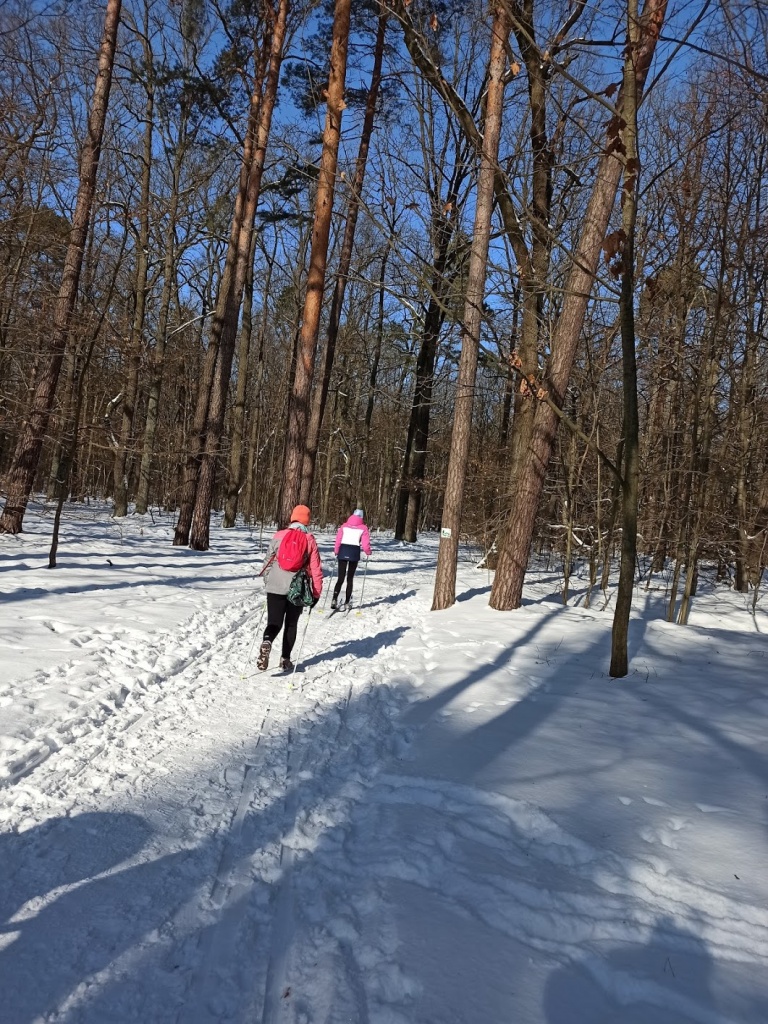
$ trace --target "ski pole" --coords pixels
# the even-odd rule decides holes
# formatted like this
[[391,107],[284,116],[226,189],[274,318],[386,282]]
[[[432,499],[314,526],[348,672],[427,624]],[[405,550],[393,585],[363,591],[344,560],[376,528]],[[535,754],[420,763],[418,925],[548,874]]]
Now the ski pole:
[[249,667],[251,658],[256,641],[261,631],[261,625],[263,621],[267,606],[265,601],[255,632],[254,632],[252,642],[240,676],[241,681],[246,678],[247,667]]
[[331,588],[332,576],[328,580],[328,585],[327,587],[322,610],[324,614],[327,604],[328,600],[328,596],[330,592]]
[[310,606],[307,619],[300,643],[298,654],[296,659],[291,677],[291,686],[293,683],[293,676],[295,676],[298,666],[300,662],[307,631],[312,611],[312,607]]
[[369,557],[370,556],[366,556],[363,578],[362,588],[361,589],[360,608],[362,608],[365,588],[365,584],[366,580]]

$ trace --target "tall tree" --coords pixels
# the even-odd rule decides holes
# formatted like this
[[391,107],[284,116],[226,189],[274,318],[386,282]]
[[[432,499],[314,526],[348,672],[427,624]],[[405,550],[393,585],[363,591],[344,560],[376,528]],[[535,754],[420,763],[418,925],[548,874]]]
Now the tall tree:
[[11,466],[6,478],[7,498],[0,524],[0,533],[21,533],[25,510],[35,481],[45,432],[53,405],[71,320],[75,306],[89,225],[111,88],[122,0],[107,0],[103,33],[99,51],[97,76],[89,113],[86,136],[81,149],[79,183],[75,211],[58,296],[55,306],[47,359],[38,377],[28,416],[19,434]]
[[144,338],[144,329],[147,301],[150,246],[150,194],[153,160],[154,111],[155,103],[154,56],[152,49],[149,3],[144,4],[142,29],[136,28],[141,40],[145,100],[143,116],[143,139],[142,143],[138,227],[135,236],[136,263],[133,296],[134,308],[127,348],[127,370],[123,392],[122,413],[113,472],[114,516],[121,517],[127,515],[129,490],[127,476],[131,438],[133,432]]
[[476,193],[474,227],[469,263],[462,330],[461,349],[455,399],[453,427],[442,518],[442,526],[432,610],[444,609],[454,604],[458,551],[477,371],[493,204],[495,169],[497,164],[502,120],[507,46],[510,28],[506,5],[500,0],[495,9],[492,29],[483,141]]
[[637,214],[638,179],[640,170],[637,121],[638,101],[636,65],[640,39],[637,0],[627,0],[627,40],[623,80],[623,100],[621,124],[616,128],[620,154],[625,159],[621,199],[622,206],[621,251],[616,257],[620,260],[621,278],[620,313],[623,377],[623,411],[622,430],[623,452],[622,495],[622,538],[620,572],[612,632],[610,675],[615,678],[625,676],[628,671],[628,630],[634,585],[637,545],[639,430],[634,300],[635,296],[635,241]]
[[253,260],[252,243],[255,217],[259,199],[274,109],[277,97],[287,26],[289,0],[279,0],[277,11],[270,11],[271,40],[266,78],[258,108],[258,119],[249,129],[255,136],[247,177],[243,207],[236,236],[232,278],[222,284],[211,333],[218,335],[218,357],[207,418],[204,447],[200,463],[189,541],[190,547],[197,550],[207,550],[209,545],[210,516],[212,507],[216,466],[222,434],[239,318],[248,270]]
[[302,474],[309,422],[309,403],[314,374],[316,352],[325,280],[342,118],[349,37],[351,0],[336,0],[335,4],[326,115],[316,196],[311,248],[302,321],[297,343],[297,361],[289,408],[279,519],[281,523],[288,523],[292,509],[300,498]]
[[334,290],[331,303],[319,384],[315,389],[303,462],[300,498],[303,503],[309,503],[311,494],[320,435],[326,405],[341,317],[353,252],[356,229],[369,151],[382,76],[382,68],[387,19],[386,11],[382,9],[378,20],[377,33],[374,45],[374,59],[357,156]]
[[[622,171],[622,162],[614,148],[615,139],[609,135],[606,150],[600,159],[572,265],[567,277],[562,304],[551,342],[551,353],[545,376],[545,385],[553,404],[539,403],[536,408],[530,437],[515,464],[511,485],[512,505],[500,539],[500,553],[490,599],[490,606],[501,611],[520,607],[537,512],[547,468],[554,445],[559,420],[556,408],[562,411],[585,315]],[[639,20],[639,35],[635,71],[639,103],[666,13],[667,0],[647,0]],[[621,117],[624,100],[620,93],[617,103],[617,116]]]

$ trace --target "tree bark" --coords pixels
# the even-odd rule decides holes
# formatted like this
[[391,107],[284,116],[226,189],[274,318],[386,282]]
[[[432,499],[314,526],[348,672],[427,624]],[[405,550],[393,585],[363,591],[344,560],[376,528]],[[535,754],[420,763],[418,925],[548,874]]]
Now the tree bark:
[[627,9],[628,38],[623,81],[624,101],[622,109],[624,128],[620,133],[625,159],[622,199],[622,229],[625,234],[620,302],[623,378],[623,418],[624,464],[622,484],[622,543],[619,581],[612,628],[612,642],[609,675],[614,678],[625,677],[628,671],[628,630],[634,584],[637,549],[638,482],[639,470],[639,427],[634,305],[635,259],[635,242],[639,165],[639,151],[637,135],[638,98],[636,76],[636,56],[639,44],[638,7],[637,0],[628,0]]
[[174,535],[173,546],[183,546],[189,543],[197,493],[198,479],[202,456],[205,447],[210,405],[215,382],[223,325],[231,295],[240,231],[243,221],[256,139],[256,127],[262,100],[263,77],[257,72],[264,53],[256,54],[256,70],[250,102],[248,124],[244,140],[237,195],[235,201],[228,244],[214,312],[214,317],[199,383],[187,457],[183,469],[179,513]]
[[[163,371],[169,334],[169,321],[176,261],[176,232],[182,167],[185,155],[185,147],[179,142],[175,151],[172,172],[172,182],[166,230],[164,236],[164,253],[163,284],[158,315],[158,327],[154,350],[150,357],[150,381],[136,500],[136,513],[145,514],[148,507]],[[186,111],[182,115],[179,134],[180,138],[185,137]]]
[[11,466],[6,479],[7,498],[0,524],[0,533],[21,533],[28,500],[34,484],[42,449],[43,440],[53,404],[71,319],[76,300],[92,206],[111,86],[122,0],[107,0],[103,34],[99,52],[98,71],[89,115],[87,132],[81,152],[79,184],[75,211],[58,295],[55,307],[47,358],[37,380],[29,416],[20,431]]
[[[562,307],[552,338],[552,353],[544,384],[555,404],[562,408],[578,346],[582,327],[599,259],[622,171],[622,162],[613,151],[607,150],[598,163],[595,186],[589,201],[573,264],[568,275]],[[491,593],[490,606],[498,610],[511,610],[520,606],[524,581],[541,493],[558,426],[558,415],[547,403],[537,405],[529,442],[522,451],[515,471],[512,508],[501,538],[499,561]],[[646,0],[640,23],[640,43],[637,54],[636,72],[639,103],[666,12],[667,0]],[[624,101],[620,94],[617,106],[620,113]]]
[[[414,543],[417,539],[413,509],[420,505],[426,460],[426,451],[428,442],[436,357],[440,335],[445,316],[444,301],[447,289],[446,272],[449,255],[448,250],[455,226],[455,218],[441,221],[438,236],[440,240],[432,277],[429,302],[424,320],[421,343],[416,363],[414,392],[406,440],[398,497],[395,531],[395,539]],[[409,507],[412,511],[411,520],[412,531],[408,529]]]
[[317,191],[306,293],[299,339],[296,372],[289,405],[287,438],[279,515],[280,525],[288,523],[291,511],[301,496],[303,462],[308,430],[310,393],[314,375],[315,359],[326,272],[327,258],[341,127],[349,35],[351,0],[336,0],[335,4],[326,115]]
[[242,298],[251,254],[255,215],[259,199],[273,112],[277,96],[290,0],[280,0],[271,36],[269,63],[263,95],[254,112],[258,117],[251,121],[250,130],[255,137],[251,144],[253,149],[248,165],[243,207],[236,236],[231,281],[222,284],[211,332],[217,337],[218,355],[207,419],[204,446],[201,457],[188,546],[196,550],[207,550],[209,545],[210,516],[212,504],[217,459],[224,425],[224,419]]
[[136,241],[137,254],[134,290],[134,312],[128,345],[128,370],[124,390],[121,424],[113,471],[114,504],[113,515],[119,518],[127,515],[128,501],[127,468],[131,438],[134,426],[136,402],[138,395],[146,304],[149,263],[150,201],[154,104],[154,87],[151,52],[149,42],[148,8],[145,7],[144,50],[147,78],[146,87],[147,92],[144,119],[144,142],[143,149],[139,215],[140,223]]
[[242,478],[243,444],[246,400],[249,380],[249,368],[251,341],[253,330],[253,311],[255,236],[255,232],[251,240],[251,251],[246,277],[243,299],[243,310],[237,363],[238,363],[236,394],[231,417],[231,437],[223,528],[233,528],[235,524]]
[[492,31],[482,152],[477,184],[474,229],[469,264],[451,446],[443,508],[442,525],[432,610],[444,609],[454,604],[459,541],[472,419],[493,204],[495,168],[497,162],[502,119],[507,44],[510,31],[510,24],[505,5],[500,2],[495,10]]
[[314,393],[306,446],[303,459],[300,501],[306,504],[310,501],[320,435],[326,406],[343,304],[352,256],[359,209],[381,80],[387,15],[383,8],[379,18],[374,51],[374,59],[371,81],[368,92],[349,204],[334,291],[331,303],[320,381]]

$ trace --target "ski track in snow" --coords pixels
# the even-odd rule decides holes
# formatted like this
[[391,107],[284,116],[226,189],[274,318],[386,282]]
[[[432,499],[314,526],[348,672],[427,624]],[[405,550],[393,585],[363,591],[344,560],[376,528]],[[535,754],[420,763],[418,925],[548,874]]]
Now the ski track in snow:
[[[367,728],[393,716],[401,703],[355,653],[343,653],[344,646],[358,646],[362,655],[379,634],[384,645],[398,638],[403,627],[386,632],[387,624],[400,616],[375,603],[374,587],[368,582],[366,609],[331,619],[313,616],[304,653],[305,670],[289,676],[254,673],[254,632],[261,619],[263,597],[243,599],[214,615],[196,615],[174,636],[162,635],[136,648],[116,641],[105,646],[85,672],[77,661],[36,675],[34,684],[53,688],[74,677],[89,699],[73,703],[66,718],[52,724],[13,756],[0,809],[5,827],[27,834],[41,828],[37,849],[45,845],[46,816],[100,814],[106,801],[111,813],[134,813],[137,807],[154,828],[152,850],[120,863],[117,873],[170,857],[202,861],[189,869],[192,886],[187,900],[124,951],[105,950],[105,967],[90,971],[92,935],[71,964],[71,974],[83,978],[46,1020],[99,1019],[98,994],[154,962],[149,974],[159,974],[157,991],[134,992],[131,1011],[121,1000],[126,1019],[165,1020],[171,1003],[179,1004],[178,1020],[228,1020],[252,999],[252,1011],[277,1019],[292,927],[281,907],[290,893],[290,865],[309,793],[327,787],[323,772],[345,732],[351,693],[377,710]],[[257,922],[266,937],[255,942],[253,957],[269,965],[267,976],[221,982],[238,964],[231,947],[244,920],[249,935]],[[9,921],[8,938],[24,934],[24,922],[41,916],[78,885],[57,887],[25,903]],[[158,951],[182,963],[158,968]],[[169,969],[176,973],[169,994],[164,975]],[[107,880],[114,874],[109,869],[89,881]],[[172,781],[173,795],[165,791],[164,781]]]
[[[434,618],[427,613],[434,548],[404,549],[384,544],[360,614],[311,616],[301,670],[291,677],[253,672],[263,597],[252,594],[218,610],[197,613],[175,631],[138,640],[113,637],[86,658],[40,672],[2,691],[13,703],[42,690],[74,693],[66,707],[43,724],[32,719],[25,742],[3,753],[4,789],[0,790],[1,851],[8,851],[0,947],[0,988],[13,976],[9,1024],[260,1021],[264,1024],[488,1022],[659,1024],[756,1024],[768,1002],[768,879],[720,883],[705,863],[709,835],[717,858],[725,841],[755,843],[750,810],[657,789],[654,796],[627,770],[611,800],[616,840],[581,835],[577,821],[530,798],[534,780],[515,784],[525,796],[489,784],[494,723],[521,709],[542,729],[562,695],[567,661],[598,614],[559,608],[559,621],[576,623],[566,647],[547,601],[529,608],[514,629],[528,639],[515,650],[481,601]],[[474,936],[472,953],[486,960],[504,949],[518,974],[513,1004],[500,974],[475,1017],[467,1002],[451,1002],[453,978],[473,971],[460,949],[463,933]],[[724,707],[718,743],[734,757],[756,739],[743,703],[765,703],[765,694],[745,686]],[[696,692],[670,733],[703,743],[697,712],[709,708],[707,694]],[[662,625],[647,630],[643,655],[673,658],[681,642]],[[579,706],[590,721],[600,722],[602,698],[582,667]],[[641,971],[614,952],[634,945],[668,959]],[[464,754],[476,768],[450,775],[452,729],[458,744],[477,736]],[[717,969],[712,999],[699,985],[704,953]],[[432,919],[446,926],[442,945],[439,925],[425,947],[419,929]],[[648,698],[663,712],[667,695],[648,686]],[[572,993],[587,993],[581,1010],[568,1017]],[[614,763],[596,755],[596,773]],[[766,656],[761,642],[744,659]]]

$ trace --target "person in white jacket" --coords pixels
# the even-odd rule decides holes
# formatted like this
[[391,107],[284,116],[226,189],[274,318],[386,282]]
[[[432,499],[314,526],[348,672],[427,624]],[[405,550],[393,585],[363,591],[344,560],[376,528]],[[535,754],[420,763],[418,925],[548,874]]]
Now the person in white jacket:
[[342,524],[337,532],[334,551],[338,561],[338,575],[331,604],[332,609],[337,609],[339,594],[346,577],[346,604],[350,605],[353,589],[353,580],[362,552],[370,557],[371,547],[369,530],[364,521],[364,513],[362,509],[356,509],[346,522]]

